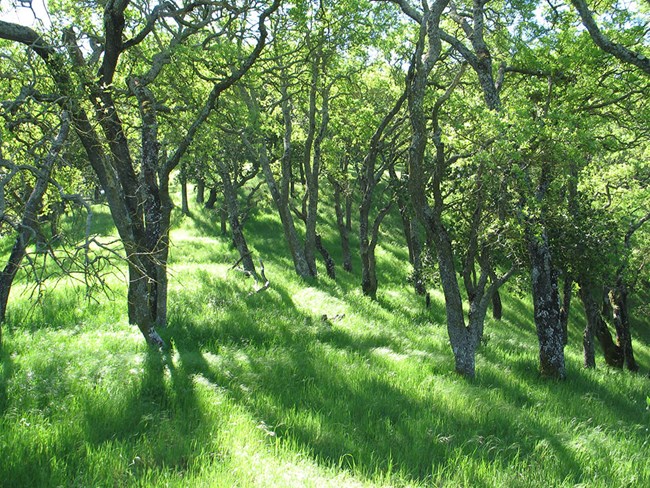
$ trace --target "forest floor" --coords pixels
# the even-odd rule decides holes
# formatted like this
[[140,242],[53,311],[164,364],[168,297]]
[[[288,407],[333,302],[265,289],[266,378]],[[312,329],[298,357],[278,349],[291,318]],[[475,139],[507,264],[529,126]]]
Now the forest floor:
[[[238,258],[227,237],[219,235],[217,214],[196,207],[192,217],[175,216],[170,263],[169,325],[159,333],[171,347],[163,352],[148,349],[136,328],[127,324],[123,276],[111,277],[112,295],[88,301],[84,289],[68,279],[49,289],[36,308],[23,279],[12,292],[0,356],[0,487],[54,486],[313,487],[379,486],[594,487],[650,486],[650,378],[649,323],[634,322],[634,343],[641,374],[607,368],[599,354],[595,371],[582,369],[583,313],[574,299],[566,351],[568,380],[559,382],[540,379],[537,368],[537,344],[530,298],[511,287],[503,291],[504,315],[502,321],[487,320],[485,341],[478,351],[476,379],[468,382],[455,374],[445,326],[443,296],[433,291],[430,310],[407,283],[409,261],[395,222],[387,221],[378,249],[379,293],[376,303],[361,295],[358,260],[351,275],[338,268],[336,282],[322,275],[316,282],[298,280],[283,244],[281,227],[270,208],[261,207],[245,226],[254,257],[263,259],[271,288],[254,295],[252,282],[231,268]],[[110,218],[96,219],[96,230],[111,235]],[[323,234],[336,259],[334,228]],[[3,253],[10,241],[2,241]]]

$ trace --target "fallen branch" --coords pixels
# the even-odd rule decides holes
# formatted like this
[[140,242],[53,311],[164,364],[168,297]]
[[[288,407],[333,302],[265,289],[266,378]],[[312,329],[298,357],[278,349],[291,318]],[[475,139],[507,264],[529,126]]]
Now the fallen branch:
[[260,266],[260,273],[252,272],[243,268],[238,266],[247,255],[248,257],[251,253],[249,252],[240,258],[229,270],[235,270],[242,273],[247,277],[251,277],[254,279],[256,289],[250,292],[248,296],[256,294],[262,292],[270,287],[270,282],[265,274],[265,270],[263,262],[261,259],[259,260]]
[[[264,284],[253,292],[249,293],[249,296],[259,293],[263,291],[264,291],[270,287],[270,281],[266,278],[264,265],[262,260],[261,259],[259,260],[260,264],[260,276],[264,282]],[[256,286],[257,284],[258,286],[259,282],[256,278]]]

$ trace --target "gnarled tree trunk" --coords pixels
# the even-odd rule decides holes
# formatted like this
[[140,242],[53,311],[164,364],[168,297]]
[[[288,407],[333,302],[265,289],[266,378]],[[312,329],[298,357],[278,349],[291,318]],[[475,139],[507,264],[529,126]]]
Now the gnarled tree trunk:
[[316,238],[315,242],[316,248],[323,258],[326,266],[326,271],[328,275],[332,280],[336,279],[335,267],[335,263],[329,252],[327,250],[323,245],[322,240],[320,234],[316,234]]
[[557,277],[558,273],[553,266],[546,232],[542,231],[540,236],[528,235],[528,248],[530,261],[532,293],[534,308],[534,315],[539,344],[539,351],[540,371],[543,376],[553,378],[562,379],[566,377],[563,334],[560,318],[560,309]]
[[197,179],[196,188],[196,203],[201,204],[203,204],[205,200],[205,181],[202,177]]

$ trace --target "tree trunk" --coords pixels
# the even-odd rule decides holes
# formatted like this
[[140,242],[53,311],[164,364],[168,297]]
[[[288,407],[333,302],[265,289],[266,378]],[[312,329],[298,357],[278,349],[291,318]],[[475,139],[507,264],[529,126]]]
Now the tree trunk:
[[609,291],[609,298],[612,309],[612,314],[613,320],[617,334],[617,342],[622,352],[625,365],[629,371],[637,372],[639,368],[634,357],[629,319],[627,300],[627,289],[620,279],[617,286]]
[[214,209],[217,199],[217,191],[216,187],[211,187],[209,191],[208,199],[205,203],[204,207],[210,210]]
[[0,328],[6,317],[6,311],[11,287],[16,274],[26,253],[26,249],[28,241],[28,232],[20,232],[16,239],[7,263],[0,275]]
[[152,316],[152,282],[147,275],[147,272],[142,270],[139,266],[131,262],[129,268],[128,304],[129,322],[136,325],[144,336],[147,343],[154,346],[161,347],[165,344],[155,330],[154,323]]
[[94,203],[98,204],[103,202],[104,197],[104,193],[100,185],[96,185],[94,189],[93,195],[93,199]]
[[597,305],[583,281],[580,285],[579,293],[585,312],[586,320],[586,324],[583,336],[583,363],[585,368],[595,368],[595,354],[594,339],[598,334],[597,332],[600,328],[599,321],[602,320]]
[[389,166],[389,173],[393,181],[401,186],[396,193],[398,208],[402,223],[403,232],[409,253],[409,261],[413,267],[412,280],[416,295],[426,295],[426,283],[424,282],[422,264],[422,246],[418,224],[418,220],[410,217],[411,210],[405,192],[403,181],[397,175],[393,166]]
[[[315,260],[316,246],[315,242],[316,236],[316,226],[319,186],[320,148],[317,155],[316,146],[316,119],[317,109],[316,104],[318,91],[320,83],[320,63],[321,59],[320,46],[316,46],[313,57],[311,57],[311,78],[309,89],[308,126],[306,137],[303,163],[306,195],[305,230],[304,253],[311,275],[316,277],[317,273]],[[323,120],[327,115],[327,110],[323,110]],[[323,97],[323,103],[327,103],[327,98]]]
[[470,328],[465,325],[463,306],[455,266],[451,240],[438,215],[435,215],[427,228],[431,238],[435,245],[441,282],[445,298],[447,329],[455,361],[455,368],[458,373],[468,378],[473,378],[475,374],[475,355],[479,340],[478,332],[475,328],[480,318],[476,313],[474,319],[470,321]]
[[364,295],[369,296],[374,300],[376,296],[378,285],[376,271],[376,265],[375,252],[378,241],[380,227],[383,220],[390,210],[392,203],[391,201],[376,214],[373,224],[372,229],[368,232],[368,216],[371,193],[365,192],[360,211],[360,249],[362,268],[362,288]]
[[344,209],[342,205],[342,194],[343,192],[340,184],[336,181],[332,181],[332,185],[334,190],[334,197],[335,209],[337,224],[341,241],[343,264],[343,269],[347,272],[352,272],[352,265],[349,236],[349,231],[346,225],[345,218]]
[[564,280],[563,287],[563,295],[562,304],[560,310],[560,319],[562,328],[563,338],[563,344],[566,346],[568,343],[568,323],[570,310],[570,306],[572,294],[572,289],[573,281],[570,276],[566,275]]
[[[407,97],[407,91],[405,91],[396,102],[392,109],[384,117],[371,138],[370,145],[358,177],[361,196],[361,200],[359,208],[359,237],[362,272],[362,292],[367,296],[376,299],[377,283],[375,260],[375,248],[377,244],[380,223],[388,211],[390,204],[380,211],[374,221],[372,231],[370,227],[370,214],[374,192],[382,176],[384,169],[376,171],[376,165],[380,152],[382,138],[385,130],[400,110]],[[398,180],[393,165],[389,165],[389,173],[393,179]]]
[[299,277],[306,279],[314,276],[311,271],[307,262],[295,228],[293,217],[289,208],[288,200],[281,194],[272,171],[266,152],[266,148],[262,147],[260,154],[260,160],[266,182],[279,214],[285,236],[293,261],[295,271]]
[[[259,142],[259,149],[257,149],[244,137],[243,142],[253,153],[257,153],[268,188],[280,217],[286,241],[290,251],[296,273],[299,277],[306,279],[314,277],[304,253],[304,249],[300,244],[300,240],[297,233],[290,207],[290,193],[292,178],[292,130],[291,99],[288,93],[288,83],[283,72],[283,82],[280,88],[282,96],[281,107],[284,128],[283,139],[283,146],[284,150],[281,159],[281,179],[279,185],[275,178],[264,142]],[[254,92],[250,91],[244,98],[251,113],[256,116],[261,112]]]
[[249,273],[257,280],[259,279],[255,266],[244,235],[239,216],[239,206],[237,200],[237,196],[229,173],[224,164],[218,163],[220,166],[220,171],[223,184],[224,198],[224,206],[226,207],[232,235],[233,241],[238,251],[242,263],[243,269]]
[[[322,144],[327,132],[329,121],[329,108],[330,84],[323,87],[320,94],[322,99],[320,127],[317,134],[315,130],[316,119],[316,98],[319,90],[320,78],[320,68],[321,54],[317,53],[312,66],[312,76],[310,90],[309,123],[309,129],[305,146],[305,157],[304,161],[306,182],[307,202],[307,210],[305,218],[305,257],[313,277],[317,275],[315,253],[317,249],[316,238],[316,228],[319,198],[319,183],[320,169],[322,162]],[[311,157],[313,144],[313,157]]]
[[[439,58],[442,49],[439,26],[442,14],[448,2],[443,0],[434,2],[419,20],[420,35],[412,61],[407,81],[408,107],[409,119],[412,131],[408,154],[408,187],[413,209],[435,246],[446,307],[447,329],[455,361],[456,372],[466,377],[473,378],[475,374],[475,353],[478,342],[475,330],[465,326],[463,306],[454,263],[454,256],[449,236],[442,222],[443,198],[440,188],[442,175],[446,161],[441,144],[436,144],[436,163],[437,167],[431,187],[434,198],[434,209],[428,203],[428,181],[424,163],[424,159],[428,135],[427,118],[424,111],[424,102],[428,77]],[[429,40],[425,50],[425,39]]]
[[[376,295],[378,287],[376,272],[376,263],[374,250],[366,236],[365,240],[362,236],[360,240],[360,253],[362,273],[362,290],[364,295],[376,300]],[[364,227],[363,220],[360,223],[360,230]]]
[[[148,88],[171,58],[163,56],[142,76],[126,76],[126,85],[137,98],[141,122],[141,160],[139,166],[133,159],[131,153],[131,141],[127,136],[113,96],[117,88],[114,80],[120,56],[128,47],[124,42],[125,12],[129,2],[108,2],[103,15],[104,40],[102,61],[97,77],[77,80],[71,79],[70,72],[83,73],[87,69],[72,28],[64,32],[63,40],[71,57],[68,61],[32,29],[0,21],[0,37],[28,45],[46,63],[52,78],[60,92],[59,103],[69,111],[73,125],[104,191],[129,264],[128,312],[130,320],[138,326],[148,343],[160,346],[164,343],[153,327],[159,317],[164,324],[166,309],[159,310],[158,298],[167,294],[159,286],[166,286],[166,280],[159,280],[159,273],[165,272],[169,229],[169,212],[161,204],[159,191],[166,191],[170,174],[192,142],[196,132],[212,111],[220,94],[239,80],[256,60],[266,43],[267,31],[264,24],[270,14],[280,6],[277,0],[258,16],[259,35],[253,48],[239,66],[214,85],[206,101],[183,136],[173,156],[160,165],[156,105],[152,90]],[[84,106],[93,106],[95,121],[90,121]],[[76,97],[80,94],[89,96],[83,101]],[[101,127],[101,138],[95,127]],[[152,30],[144,29],[144,37]],[[136,169],[140,166],[139,177]]]
[[323,245],[322,240],[320,234],[316,234],[316,240],[315,242],[316,248],[324,259],[327,273],[330,278],[334,280],[336,279],[335,270],[335,265],[334,261],[329,253]]
[[220,231],[221,235],[226,236],[228,232],[227,231],[228,211],[224,198],[224,201],[222,205],[219,209],[218,211],[220,219]]
[[[623,355],[620,347],[615,344],[603,318],[602,312],[589,287],[583,279],[579,284],[580,290],[580,296],[585,312],[587,324],[583,336],[584,366],[588,368],[595,366],[593,347],[593,337],[597,338],[601,346],[606,364],[613,367],[619,368],[623,368]],[[598,291],[599,297],[602,291]]]
[[181,193],[181,210],[184,215],[189,216],[190,214],[188,200],[187,179],[185,173],[185,168],[181,167],[180,175]]
[[408,210],[405,205],[405,202],[402,202],[402,199],[398,197],[399,212],[402,222],[402,227],[407,247],[409,254],[409,261],[413,266],[416,260],[412,237],[414,231],[413,227],[412,220],[408,214]]
[[502,303],[499,291],[495,289],[492,299],[492,314],[494,319],[500,321],[502,318],[502,311],[503,313]]
[[203,204],[205,200],[205,181],[202,177],[197,179],[196,190],[197,194],[196,195],[196,203],[201,204]]
[[364,192],[359,212],[359,233],[360,255],[362,275],[362,291],[365,296],[368,296],[374,300],[376,299],[377,283],[374,253],[371,249],[370,242],[369,220],[370,204],[369,198],[367,192]]
[[566,376],[562,327],[560,321],[560,310],[557,277],[557,272],[553,267],[546,233],[543,231],[541,236],[528,235],[528,247],[531,266],[532,295],[533,299],[535,321],[539,343],[539,351],[540,371],[542,376],[551,378],[564,379]]
[[345,196],[345,226],[348,232],[348,233],[352,232],[352,214],[353,200],[352,195],[348,192]]

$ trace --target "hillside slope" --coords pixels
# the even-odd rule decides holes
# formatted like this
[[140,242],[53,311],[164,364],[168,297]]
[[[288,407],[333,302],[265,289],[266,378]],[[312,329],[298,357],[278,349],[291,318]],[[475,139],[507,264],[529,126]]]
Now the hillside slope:
[[[0,479],[3,486],[517,486],[649,486],[650,387],[647,377],[607,368],[599,355],[596,371],[581,368],[582,310],[572,310],[567,358],[568,380],[559,383],[542,380],[537,374],[537,345],[529,298],[509,291],[504,294],[504,320],[486,323],[486,342],[479,348],[476,380],[469,382],[456,376],[446,334],[442,296],[432,291],[433,304],[429,310],[406,283],[409,270],[400,237],[388,220],[378,254],[380,297],[376,303],[361,295],[358,276],[339,270],[336,282],[323,276],[310,284],[296,278],[281,239],[282,231],[272,213],[260,209],[245,228],[255,257],[263,257],[270,289],[251,295],[252,283],[231,267],[238,259],[227,238],[219,235],[216,215],[195,207],[191,218],[176,215],[177,225],[172,235],[169,326],[161,334],[171,348],[161,353],[147,349],[138,331],[126,323],[125,291],[120,274],[111,279],[113,300],[87,301],[82,288],[64,280],[34,308],[19,284],[12,294],[0,367]],[[648,324],[636,324],[636,352],[643,372],[650,364],[648,341],[639,335]],[[323,232],[329,247],[335,252],[334,236]]]

